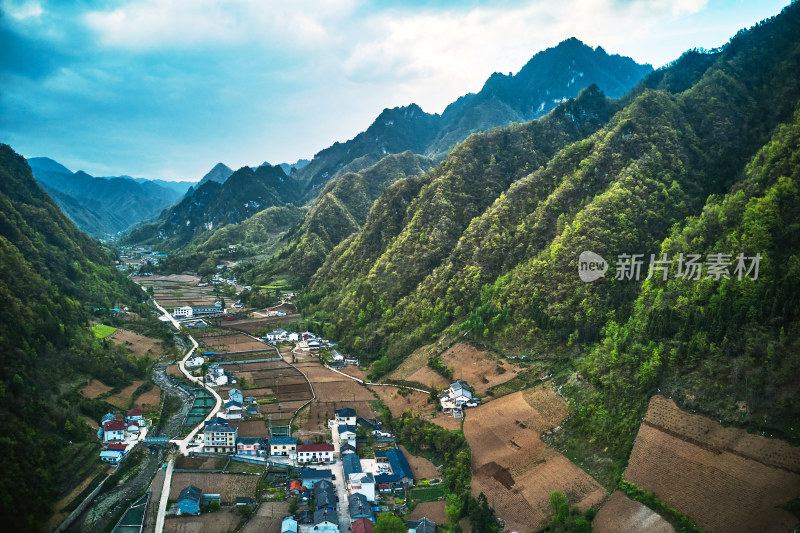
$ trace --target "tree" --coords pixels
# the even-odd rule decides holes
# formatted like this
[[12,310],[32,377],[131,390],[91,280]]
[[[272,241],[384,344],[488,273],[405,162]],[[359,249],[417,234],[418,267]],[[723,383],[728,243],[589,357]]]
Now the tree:
[[459,495],[455,493],[449,493],[446,498],[446,513],[451,527],[455,527],[462,516],[462,511],[463,503]]
[[379,514],[374,526],[373,533],[406,533],[408,530],[403,520],[399,517],[393,514],[386,512]]

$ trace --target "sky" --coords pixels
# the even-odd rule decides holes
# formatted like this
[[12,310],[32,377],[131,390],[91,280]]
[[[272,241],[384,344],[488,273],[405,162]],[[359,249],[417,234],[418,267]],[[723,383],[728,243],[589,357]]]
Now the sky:
[[267,161],[274,164],[308,158],[337,141],[346,141],[366,129],[383,109],[416,103],[429,113],[441,113],[448,103],[469,92],[477,92],[492,72],[517,72],[535,53],[572,37],[657,68],[679,57],[688,48],[722,46],[739,30],[778,13],[789,0],[644,0],[426,1],[292,0],[0,0],[0,140],[26,157],[47,156],[72,169],[98,176],[122,175],[173,180],[198,180],[219,161],[234,169]]

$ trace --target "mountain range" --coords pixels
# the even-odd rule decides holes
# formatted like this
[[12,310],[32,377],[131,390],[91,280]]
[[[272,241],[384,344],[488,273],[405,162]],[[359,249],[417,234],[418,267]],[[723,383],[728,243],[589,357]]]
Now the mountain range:
[[97,178],[82,171],[73,172],[52,159],[41,157],[27,159],[37,181],[63,211],[80,229],[98,238],[110,238],[156,215],[182,196],[181,187],[175,186],[166,186],[150,180],[135,179],[128,176]]
[[[472,135],[427,174],[397,180],[376,200],[362,228],[331,250],[306,287],[301,306],[309,322],[341,342],[343,349],[372,358],[373,380],[397,365],[416,349],[432,342],[446,346],[460,338],[499,353],[525,357],[539,368],[576,372],[587,381],[571,381],[564,393],[570,397],[569,435],[592,443],[583,451],[610,455],[609,465],[624,465],[649,396],[657,390],[666,391],[688,408],[713,414],[717,418],[798,440],[796,369],[800,366],[798,337],[788,333],[800,329],[797,228],[800,139],[800,54],[796,29],[800,24],[800,4],[795,3],[773,18],[738,34],[718,52],[690,51],[670,65],[645,77],[623,99],[609,100],[593,85],[540,120]],[[609,273],[590,284],[578,276],[579,256],[588,250],[606,259]],[[687,254],[698,254],[705,262],[726,261],[721,275],[706,271],[697,279],[677,276]],[[641,278],[625,272],[624,255],[642,254]],[[647,276],[652,257],[671,262],[669,276]],[[760,259],[757,280],[737,270]]]
[[[629,58],[608,54],[600,48],[592,48],[573,38],[537,54],[515,75],[493,74],[478,93],[465,95],[449,106],[442,115],[425,113],[417,104],[384,110],[366,130],[347,142],[337,143],[317,153],[310,162],[299,161],[288,174],[289,180],[283,184],[287,195],[285,201],[295,206],[311,203],[327,190],[326,185],[341,176],[366,170],[390,154],[398,154],[408,151],[438,162],[454,146],[475,132],[533,119],[546,115],[560,102],[578,95],[581,88],[594,83],[610,96],[620,97],[653,68],[648,65],[639,65]],[[250,194],[244,181],[238,181],[235,186],[241,188],[235,193],[225,191],[235,185],[226,180],[219,190],[201,192],[203,183],[187,197],[195,196],[193,210],[183,203],[175,206],[156,221],[135,230],[125,238],[125,242],[144,242],[168,249],[177,249],[212,228],[240,222],[257,211],[255,203],[264,208],[279,204],[281,196],[260,197],[256,183],[250,208],[241,203],[233,209],[227,202],[233,196]],[[392,180],[380,180],[381,188],[369,187],[353,220],[364,220],[369,208],[378,195]],[[334,238],[324,237],[316,251],[318,258],[325,254],[345,236],[337,234]],[[321,262],[317,260],[303,271],[309,272]],[[307,216],[318,216],[321,210],[310,210]],[[319,227],[309,219],[305,228]],[[315,239],[307,235],[299,240]],[[394,178],[402,177],[393,171]]]
[[[43,518],[52,515],[52,503],[62,496],[57,489],[74,481],[75,470],[62,468],[64,457],[88,451],[87,464],[91,470],[96,459],[95,432],[85,424],[85,404],[88,400],[77,392],[74,385],[88,378],[97,378],[121,386],[129,375],[143,376],[143,369],[112,344],[97,342],[88,325],[94,309],[126,304],[132,307],[143,299],[142,291],[115,269],[107,251],[68,220],[33,177],[29,165],[7,145],[0,144],[0,288],[4,304],[0,310],[0,401],[3,407],[0,417],[0,430],[7,436],[0,462],[4,474],[0,480],[0,513],[9,529],[15,531],[43,531]],[[62,171],[53,162],[41,161],[52,172]]]

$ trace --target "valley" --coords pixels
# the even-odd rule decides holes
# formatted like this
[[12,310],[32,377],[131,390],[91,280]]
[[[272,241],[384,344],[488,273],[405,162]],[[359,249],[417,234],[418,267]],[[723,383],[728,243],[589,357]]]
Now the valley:
[[[65,135],[38,145],[23,134],[39,117],[0,144],[0,365],[0,513],[10,531],[94,532],[449,533],[732,532],[793,531],[800,527],[800,59],[800,1],[782,6],[780,13],[733,32],[714,49],[693,43],[667,63],[643,63],[655,52],[637,36],[662,31],[649,21],[623,40],[640,49],[629,58],[565,35],[522,58],[510,38],[497,69],[516,63],[516,72],[471,71],[452,80],[460,46],[413,69],[388,52],[409,35],[425,44],[426,20],[442,20],[442,6],[416,7],[418,29],[385,26],[408,6],[371,18],[370,39],[387,38],[385,65],[360,63],[374,52],[361,35],[343,63],[331,62],[349,36],[334,46],[327,26],[273,14],[253,18],[258,33],[226,34],[257,7],[205,5],[219,19],[194,38],[155,25],[152,33],[99,38],[97,27],[172,17],[153,1],[145,18],[135,5],[120,5],[109,19],[80,7],[89,42],[106,50],[95,74],[111,86],[122,76],[141,91],[173,74],[168,60],[140,79],[121,67],[165,46],[198,69],[222,56],[237,70],[251,65],[251,79],[236,86],[234,72],[194,79],[191,96],[206,99],[187,119],[188,94],[167,83],[138,120],[97,125],[121,147],[80,146]],[[53,4],[29,12],[16,5],[0,23],[14,56],[42,28],[55,29]],[[177,118],[157,136],[158,150],[131,155],[127,132],[164,113],[162,99]],[[724,21],[718,6],[675,7],[668,25],[673,39],[712,13]],[[96,83],[85,75],[56,82],[47,73],[7,75],[11,92],[24,84],[45,89]],[[192,181],[134,178],[116,170],[124,160],[161,178],[196,174]],[[510,6],[449,8],[448,16],[516,13]],[[277,61],[267,38],[307,47]],[[311,57],[326,68],[324,90],[302,68]],[[299,127],[325,147],[300,158]],[[361,99],[359,114],[339,102],[342,81]],[[80,105],[113,105],[112,95],[100,92]],[[667,23],[661,6],[646,5],[654,20]],[[52,149],[74,171],[31,147]],[[290,29],[285,35],[269,25],[273,15]],[[433,69],[439,77],[437,92],[426,85]],[[262,57],[266,66],[253,70],[250,55]],[[331,26],[355,16],[344,8]],[[420,99],[385,102],[414,91]],[[187,28],[208,14],[192,12]]]

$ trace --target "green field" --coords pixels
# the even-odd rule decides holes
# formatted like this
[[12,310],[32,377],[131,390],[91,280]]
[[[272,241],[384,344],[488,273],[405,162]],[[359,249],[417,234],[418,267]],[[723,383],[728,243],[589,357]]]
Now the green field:
[[96,338],[102,339],[107,337],[111,335],[115,332],[117,328],[101,324],[95,326],[93,326],[92,330]]
[[421,502],[426,502],[435,501],[444,496],[444,484],[441,484],[422,488],[417,488],[411,489],[409,496],[410,500]]

